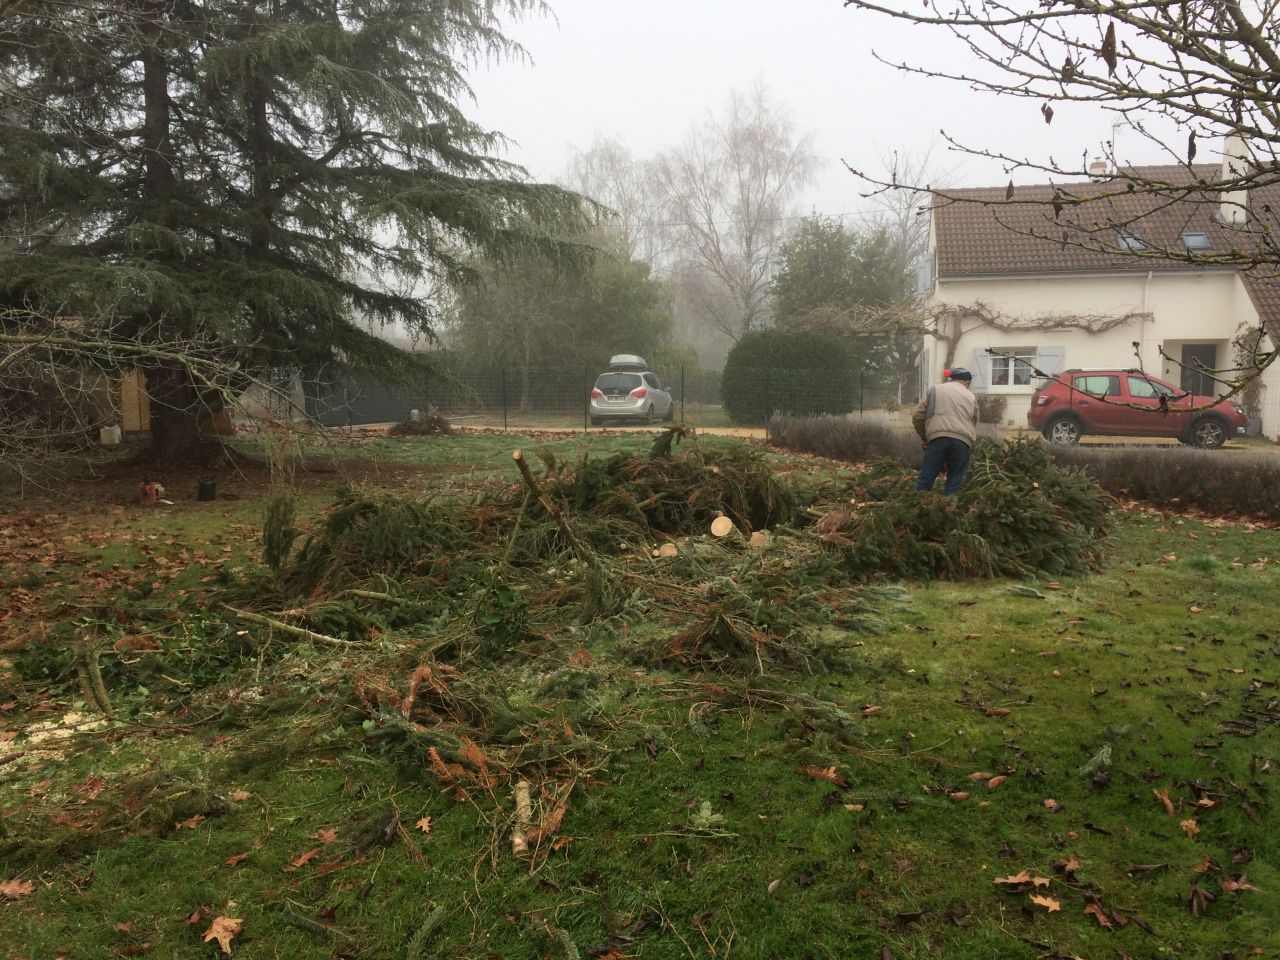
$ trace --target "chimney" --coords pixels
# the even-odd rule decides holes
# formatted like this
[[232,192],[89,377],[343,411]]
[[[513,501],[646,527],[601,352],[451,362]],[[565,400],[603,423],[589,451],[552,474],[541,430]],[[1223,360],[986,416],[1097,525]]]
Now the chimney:
[[1107,177],[1109,171],[1107,161],[1103,159],[1096,159],[1090,162],[1088,169],[1089,176],[1094,179],[1103,179]]
[[[1247,173],[1251,163],[1244,138],[1237,134],[1230,134],[1224,138],[1220,176],[1222,181],[1233,180]],[[1248,219],[1248,198],[1247,191],[1243,189],[1223,191],[1220,196],[1219,221],[1229,225],[1243,225]]]

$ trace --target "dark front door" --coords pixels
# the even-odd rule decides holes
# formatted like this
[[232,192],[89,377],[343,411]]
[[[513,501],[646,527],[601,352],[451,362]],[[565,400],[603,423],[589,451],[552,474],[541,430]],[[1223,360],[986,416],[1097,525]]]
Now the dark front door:
[[1182,348],[1180,385],[1183,391],[1196,395],[1213,396],[1216,391],[1214,382],[1206,371],[1214,369],[1217,364],[1217,344],[1184,344]]

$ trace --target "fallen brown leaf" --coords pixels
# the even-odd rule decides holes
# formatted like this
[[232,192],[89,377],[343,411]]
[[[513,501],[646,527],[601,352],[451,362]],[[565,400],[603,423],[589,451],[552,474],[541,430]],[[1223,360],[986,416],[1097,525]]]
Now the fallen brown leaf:
[[969,799],[970,793],[966,791],[955,791],[949,794],[949,795],[952,800],[959,801],[963,801]]
[[1007,777],[1003,775],[994,777],[987,781],[986,786],[987,790],[992,790],[996,789],[1006,781]]
[[415,827],[425,834],[430,834],[432,823],[431,817],[425,816],[416,821]]
[[303,853],[296,858],[287,866],[282,868],[283,872],[292,872],[305,865],[319,854],[321,847],[316,847]]
[[19,879],[14,879],[8,881],[0,882],[0,897],[9,900],[16,900],[23,896],[27,895],[35,891],[35,887],[32,882]]
[[861,710],[861,715],[865,717],[871,716],[879,712],[883,709],[882,706],[874,705],[868,705]]
[[206,819],[204,815],[197,814],[185,820],[175,823],[175,829],[195,829],[197,825]]
[[847,779],[837,773],[837,768],[833,766],[826,768],[821,768],[814,766],[799,766],[798,771],[818,780],[829,782],[842,788],[848,788],[850,785]]
[[1111,919],[1098,903],[1092,902],[1085,906],[1083,913],[1087,916],[1094,916],[1099,924],[1105,929],[1111,929],[1115,926]]
[[252,794],[244,790],[235,790],[228,793],[228,799],[234,802],[241,802],[250,798]]
[[1189,837],[1193,837],[1199,833],[1199,827],[1194,817],[1180,821],[1180,827]]
[[1004,877],[998,877],[993,879],[992,883],[1014,885],[1026,883],[1030,883],[1032,878],[1029,870],[1024,870],[1017,874]]
[[1242,874],[1236,881],[1228,878],[1222,878],[1221,885],[1224,891],[1230,893],[1235,893],[1242,890],[1246,890],[1259,891],[1258,887],[1248,882],[1247,875]]
[[1152,793],[1162,804],[1168,816],[1172,817],[1175,816],[1175,809],[1170,797],[1167,789],[1157,789],[1153,788]]
[[229,866],[235,866],[247,859],[250,853],[246,851],[232,856],[224,861],[225,864]]
[[1032,903],[1045,907],[1048,912],[1057,912],[1061,909],[1061,905],[1059,901],[1050,897],[1037,895],[1033,895],[1029,898]]
[[211,923],[203,938],[204,942],[217,941],[225,954],[231,954],[231,940],[243,930],[243,920],[219,915]]
[[326,844],[334,842],[337,838],[338,833],[336,828],[330,828],[321,830],[308,834],[308,838],[321,841]]
[[14,741],[18,735],[18,731],[0,731],[0,743],[5,743]]

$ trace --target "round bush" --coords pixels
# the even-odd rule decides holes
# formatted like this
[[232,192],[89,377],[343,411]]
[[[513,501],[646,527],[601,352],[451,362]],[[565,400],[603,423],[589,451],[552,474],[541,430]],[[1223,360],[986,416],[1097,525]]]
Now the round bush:
[[726,411],[735,423],[760,424],[776,413],[798,416],[850,413],[856,405],[857,379],[851,349],[845,341],[829,334],[809,331],[785,332],[771,330],[747,333],[739,339],[728,355],[721,381],[721,393]]

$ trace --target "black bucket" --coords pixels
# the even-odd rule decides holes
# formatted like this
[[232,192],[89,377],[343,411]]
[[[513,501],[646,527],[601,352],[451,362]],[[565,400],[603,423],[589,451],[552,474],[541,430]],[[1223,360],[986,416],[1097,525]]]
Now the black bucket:
[[216,499],[216,484],[214,478],[209,477],[198,480],[198,501],[212,501]]

